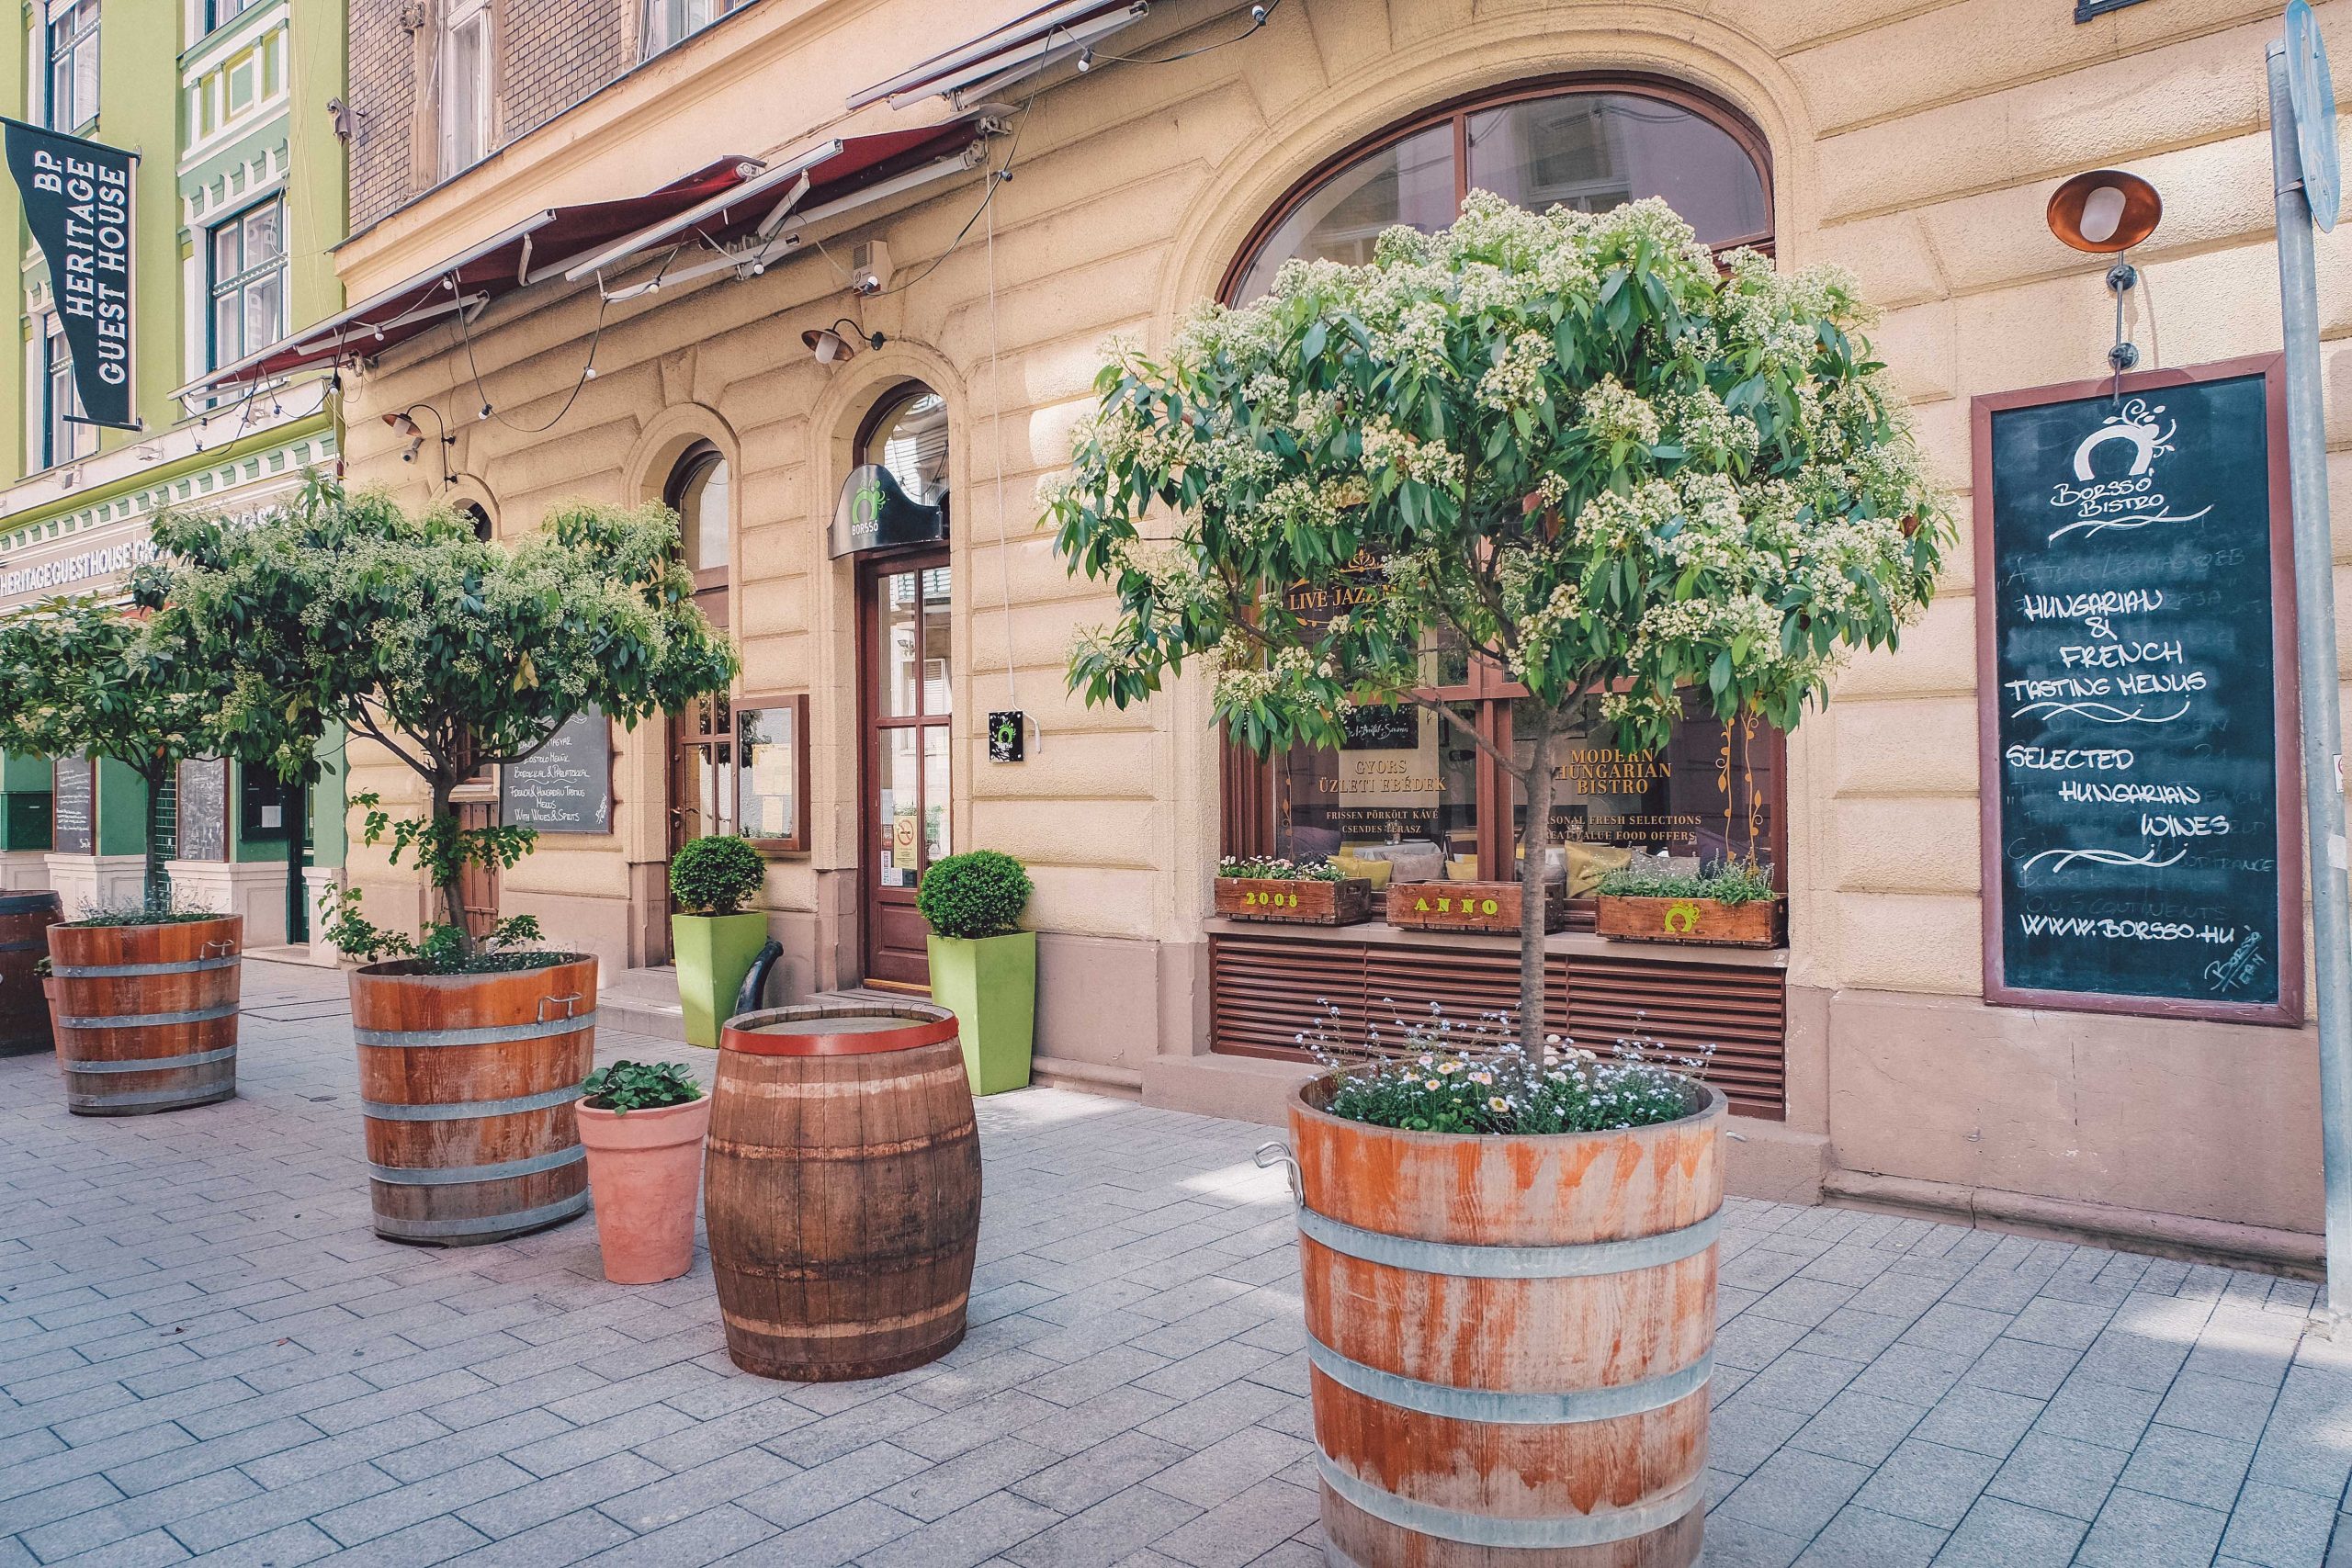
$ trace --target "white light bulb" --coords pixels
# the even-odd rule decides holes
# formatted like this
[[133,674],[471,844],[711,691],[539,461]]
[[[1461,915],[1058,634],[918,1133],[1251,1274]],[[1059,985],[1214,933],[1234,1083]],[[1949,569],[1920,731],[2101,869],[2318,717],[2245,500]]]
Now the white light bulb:
[[2124,213],[2126,199],[2124,191],[2118,186],[2101,186],[2092,191],[2086,198],[2079,220],[2079,229],[2084,239],[2094,243],[2103,243],[2113,238],[2120,227]]

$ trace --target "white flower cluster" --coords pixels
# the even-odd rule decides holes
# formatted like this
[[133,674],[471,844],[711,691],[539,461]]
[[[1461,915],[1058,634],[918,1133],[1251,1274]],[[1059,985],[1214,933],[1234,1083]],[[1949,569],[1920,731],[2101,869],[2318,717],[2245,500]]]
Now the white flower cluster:
[[1468,461],[1460,451],[1435,442],[1426,442],[1396,427],[1384,416],[1367,422],[1362,433],[1363,461],[1367,474],[1391,468],[1406,479],[1415,479],[1442,490],[1458,491],[1465,480]]
[[1657,413],[1642,397],[1623,386],[1614,376],[1606,376],[1587,393],[1581,406],[1581,426],[1593,440],[1604,448],[1616,442],[1628,442],[1645,446],[1657,444],[1661,433]]
[[1480,378],[1476,395],[1480,405],[1499,412],[1532,407],[1543,400],[1544,370],[1555,355],[1552,343],[1541,334],[1524,331],[1512,338],[1494,365]]

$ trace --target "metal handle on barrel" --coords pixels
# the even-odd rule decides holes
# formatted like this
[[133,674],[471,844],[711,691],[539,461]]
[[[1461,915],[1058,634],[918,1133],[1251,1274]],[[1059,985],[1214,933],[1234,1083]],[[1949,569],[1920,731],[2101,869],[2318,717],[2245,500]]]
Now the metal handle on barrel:
[[1278,1165],[1286,1168],[1288,1182],[1295,1201],[1303,1207],[1305,1202],[1301,1168],[1294,1153],[1285,1143],[1276,1140],[1261,1145],[1253,1155],[1253,1162],[1260,1169],[1269,1169]]
[[566,1019],[576,1016],[575,1008],[583,998],[581,993],[576,992],[561,996],[545,996],[540,998],[537,1010],[537,1021],[549,1021],[548,1010],[550,1005],[560,1004],[565,1009],[561,1016]]

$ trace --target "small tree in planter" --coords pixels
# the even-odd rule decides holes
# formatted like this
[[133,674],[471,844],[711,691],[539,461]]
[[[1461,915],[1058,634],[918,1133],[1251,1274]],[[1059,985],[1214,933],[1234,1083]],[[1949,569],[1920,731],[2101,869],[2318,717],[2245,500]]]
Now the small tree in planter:
[[144,862],[141,897],[133,906],[87,910],[51,932],[59,1054],[67,1082],[69,1109],[77,1114],[122,1115],[176,1110],[234,1095],[242,919],[176,907],[165,864],[166,788],[183,761],[211,750],[220,680],[187,645],[119,606],[86,597],[50,600],[0,617],[0,750],[36,756],[84,755],[119,761],[145,784]]
[[673,943],[686,1041],[696,1045],[716,1048],[721,1025],[768,933],[765,914],[742,908],[764,887],[765,861],[749,840],[740,836],[710,836],[684,843],[671,863],[670,887],[678,910],[672,916]]
[[[1060,553],[1117,592],[1119,616],[1073,649],[1069,682],[1090,703],[1144,701],[1191,658],[1216,656],[1215,711],[1229,736],[1265,756],[1299,742],[1338,747],[1351,708],[1371,703],[1443,706],[1422,692],[1424,652],[1445,635],[1524,687],[1509,749],[1465,730],[1524,791],[1519,1028],[1524,1046],[1540,1052],[1548,851],[1559,739],[1595,705],[1628,750],[1662,748],[1690,688],[1722,719],[1750,713],[1790,728],[1848,649],[1889,645],[1927,604],[1950,526],[1908,434],[1902,401],[1858,334],[1865,314],[1843,278],[1821,271],[1784,277],[1753,252],[1717,261],[1661,202],[1641,201],[1598,217],[1559,209],[1538,215],[1475,191],[1451,230],[1388,231],[1369,266],[1291,263],[1260,302],[1199,313],[1159,362],[1125,350],[1099,377],[1100,409],[1077,434],[1073,471],[1046,491]],[[1293,604],[1342,585],[1362,556],[1376,561],[1380,587],[1327,622],[1307,619]]]
[[956,1013],[973,1091],[984,1095],[1025,1087],[1030,1080],[1035,1023],[1036,932],[1018,928],[1034,886],[1020,862],[999,852],[982,850],[944,857],[923,872],[916,907],[932,927],[927,943],[933,999]]
[[[737,666],[732,648],[691,604],[691,580],[677,557],[676,519],[663,509],[565,508],[515,546],[478,539],[469,523],[442,509],[411,515],[384,494],[326,488],[299,524],[235,534],[213,615],[248,624],[292,609],[305,636],[271,675],[286,705],[309,705],[377,744],[420,778],[429,803],[424,817],[395,820],[374,795],[355,795],[369,844],[390,839],[394,864],[410,858],[431,880],[440,918],[417,937],[370,923],[347,890],[330,934],[344,952],[370,960],[352,978],[363,1100],[401,1109],[368,1121],[377,1230],[393,1238],[449,1243],[487,1242],[571,1217],[588,1202],[574,1118],[566,1107],[591,1064],[596,976],[593,958],[536,950],[537,922],[510,919],[481,939],[466,927],[459,888],[469,866],[515,864],[536,838],[527,828],[461,828],[451,794],[475,769],[526,761],[590,705],[627,725],[729,684]],[[423,1117],[401,1103],[421,1096],[438,1108]]]

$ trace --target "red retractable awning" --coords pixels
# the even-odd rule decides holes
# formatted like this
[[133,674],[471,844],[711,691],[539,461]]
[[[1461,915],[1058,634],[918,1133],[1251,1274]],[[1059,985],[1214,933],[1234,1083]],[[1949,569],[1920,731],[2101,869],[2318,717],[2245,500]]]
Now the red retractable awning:
[[985,100],[991,93],[1079,53],[1104,37],[1141,20],[1148,14],[1149,0],[1056,0],[850,96],[847,107],[853,110],[887,98],[896,107],[926,96],[948,96],[960,107]]
[[427,270],[182,388],[182,395],[245,385],[360,354],[373,355],[423,333],[459,310],[475,310],[537,279],[558,272],[577,256],[702,205],[761,172],[759,161],[732,156],[713,163],[669,185],[638,197],[545,209]]

